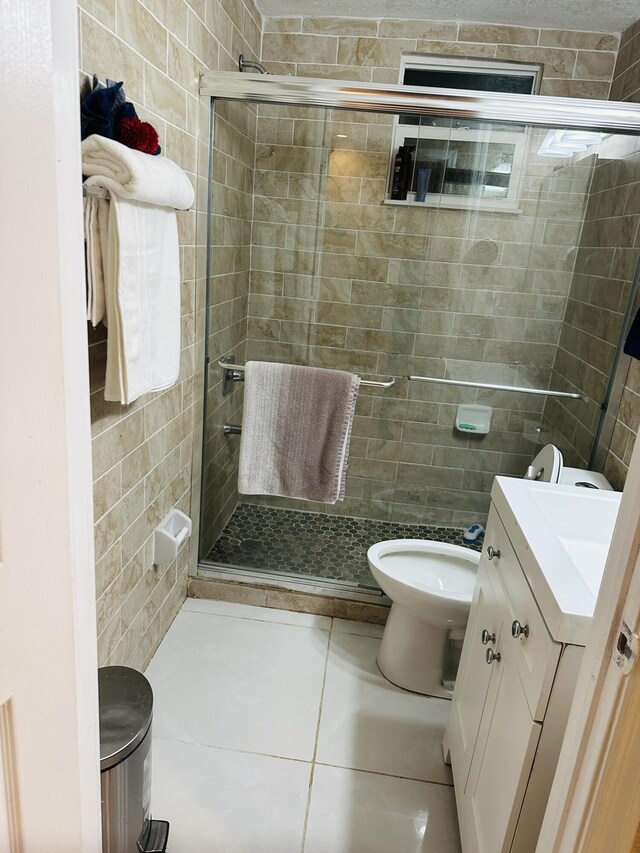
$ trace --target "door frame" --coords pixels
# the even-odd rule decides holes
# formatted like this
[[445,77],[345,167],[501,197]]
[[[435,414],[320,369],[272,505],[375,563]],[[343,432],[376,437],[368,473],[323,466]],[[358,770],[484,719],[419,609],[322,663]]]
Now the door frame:
[[80,132],[78,102],[78,41],[76,0],[0,0],[0,86],[7,126],[0,138],[3,219],[0,240],[3,263],[3,290],[0,317],[0,380],[3,412],[0,421],[0,782],[0,849],[16,853],[46,850],[101,851],[97,658],[88,359],[82,216]]

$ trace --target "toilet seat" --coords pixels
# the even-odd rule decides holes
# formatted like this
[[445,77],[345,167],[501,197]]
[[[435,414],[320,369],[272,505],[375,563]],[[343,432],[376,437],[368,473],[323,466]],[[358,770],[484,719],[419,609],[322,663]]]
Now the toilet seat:
[[440,597],[468,603],[472,600],[476,577],[477,558],[469,556],[473,553],[465,547],[425,540],[403,539],[380,542],[370,548],[368,552],[368,560],[389,579],[401,584],[410,590],[418,590]]

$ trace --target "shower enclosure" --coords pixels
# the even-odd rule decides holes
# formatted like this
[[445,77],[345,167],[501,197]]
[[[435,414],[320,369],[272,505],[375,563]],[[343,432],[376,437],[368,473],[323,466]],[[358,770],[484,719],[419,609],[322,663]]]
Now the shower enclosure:
[[[494,475],[521,476],[543,443],[554,442],[572,467],[603,467],[602,449],[611,438],[605,409],[614,405],[612,376],[621,338],[635,297],[634,279],[638,252],[633,214],[624,230],[609,219],[617,205],[632,203],[621,190],[640,151],[638,107],[612,103],[207,72],[201,90],[212,97],[206,328],[207,360],[203,449],[200,572],[328,589],[334,594],[363,598],[380,594],[367,568],[366,549],[381,538],[433,538],[462,544],[461,531],[486,518]],[[333,506],[237,494],[238,427],[242,424],[242,365],[253,358],[353,371],[376,384],[361,388],[353,430],[346,500]],[[414,149],[403,193],[391,192],[398,143]],[[489,431],[477,428],[490,415]]]

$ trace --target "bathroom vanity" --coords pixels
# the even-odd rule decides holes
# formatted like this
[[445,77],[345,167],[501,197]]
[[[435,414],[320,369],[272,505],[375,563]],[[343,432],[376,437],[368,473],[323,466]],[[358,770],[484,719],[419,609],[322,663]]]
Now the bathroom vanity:
[[544,814],[621,497],[620,493],[583,489],[498,477],[493,485],[491,510],[444,745],[445,758],[452,766],[463,853],[533,853]]

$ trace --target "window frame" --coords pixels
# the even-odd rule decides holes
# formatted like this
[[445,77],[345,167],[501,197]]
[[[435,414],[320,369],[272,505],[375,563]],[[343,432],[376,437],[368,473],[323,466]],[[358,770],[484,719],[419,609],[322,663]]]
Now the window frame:
[[[438,207],[467,210],[469,209],[520,214],[518,203],[521,174],[526,152],[528,135],[525,128],[518,130],[508,126],[503,130],[495,128],[449,128],[401,123],[399,114],[394,119],[393,141],[390,156],[389,179],[385,204],[401,206]],[[390,192],[393,164],[400,145],[404,145],[406,138],[415,138],[441,140],[446,136],[452,141],[466,141],[484,144],[491,142],[503,143],[513,146],[512,171],[507,196],[503,198],[485,198],[444,193],[429,193],[423,202],[417,202],[410,191],[406,199],[391,199]],[[420,69],[447,70],[470,74],[480,72],[505,76],[524,76],[532,78],[532,94],[539,94],[542,77],[543,66],[536,63],[433,54],[424,54],[412,52],[402,54],[399,72],[399,84],[404,85],[405,72],[409,69]]]

